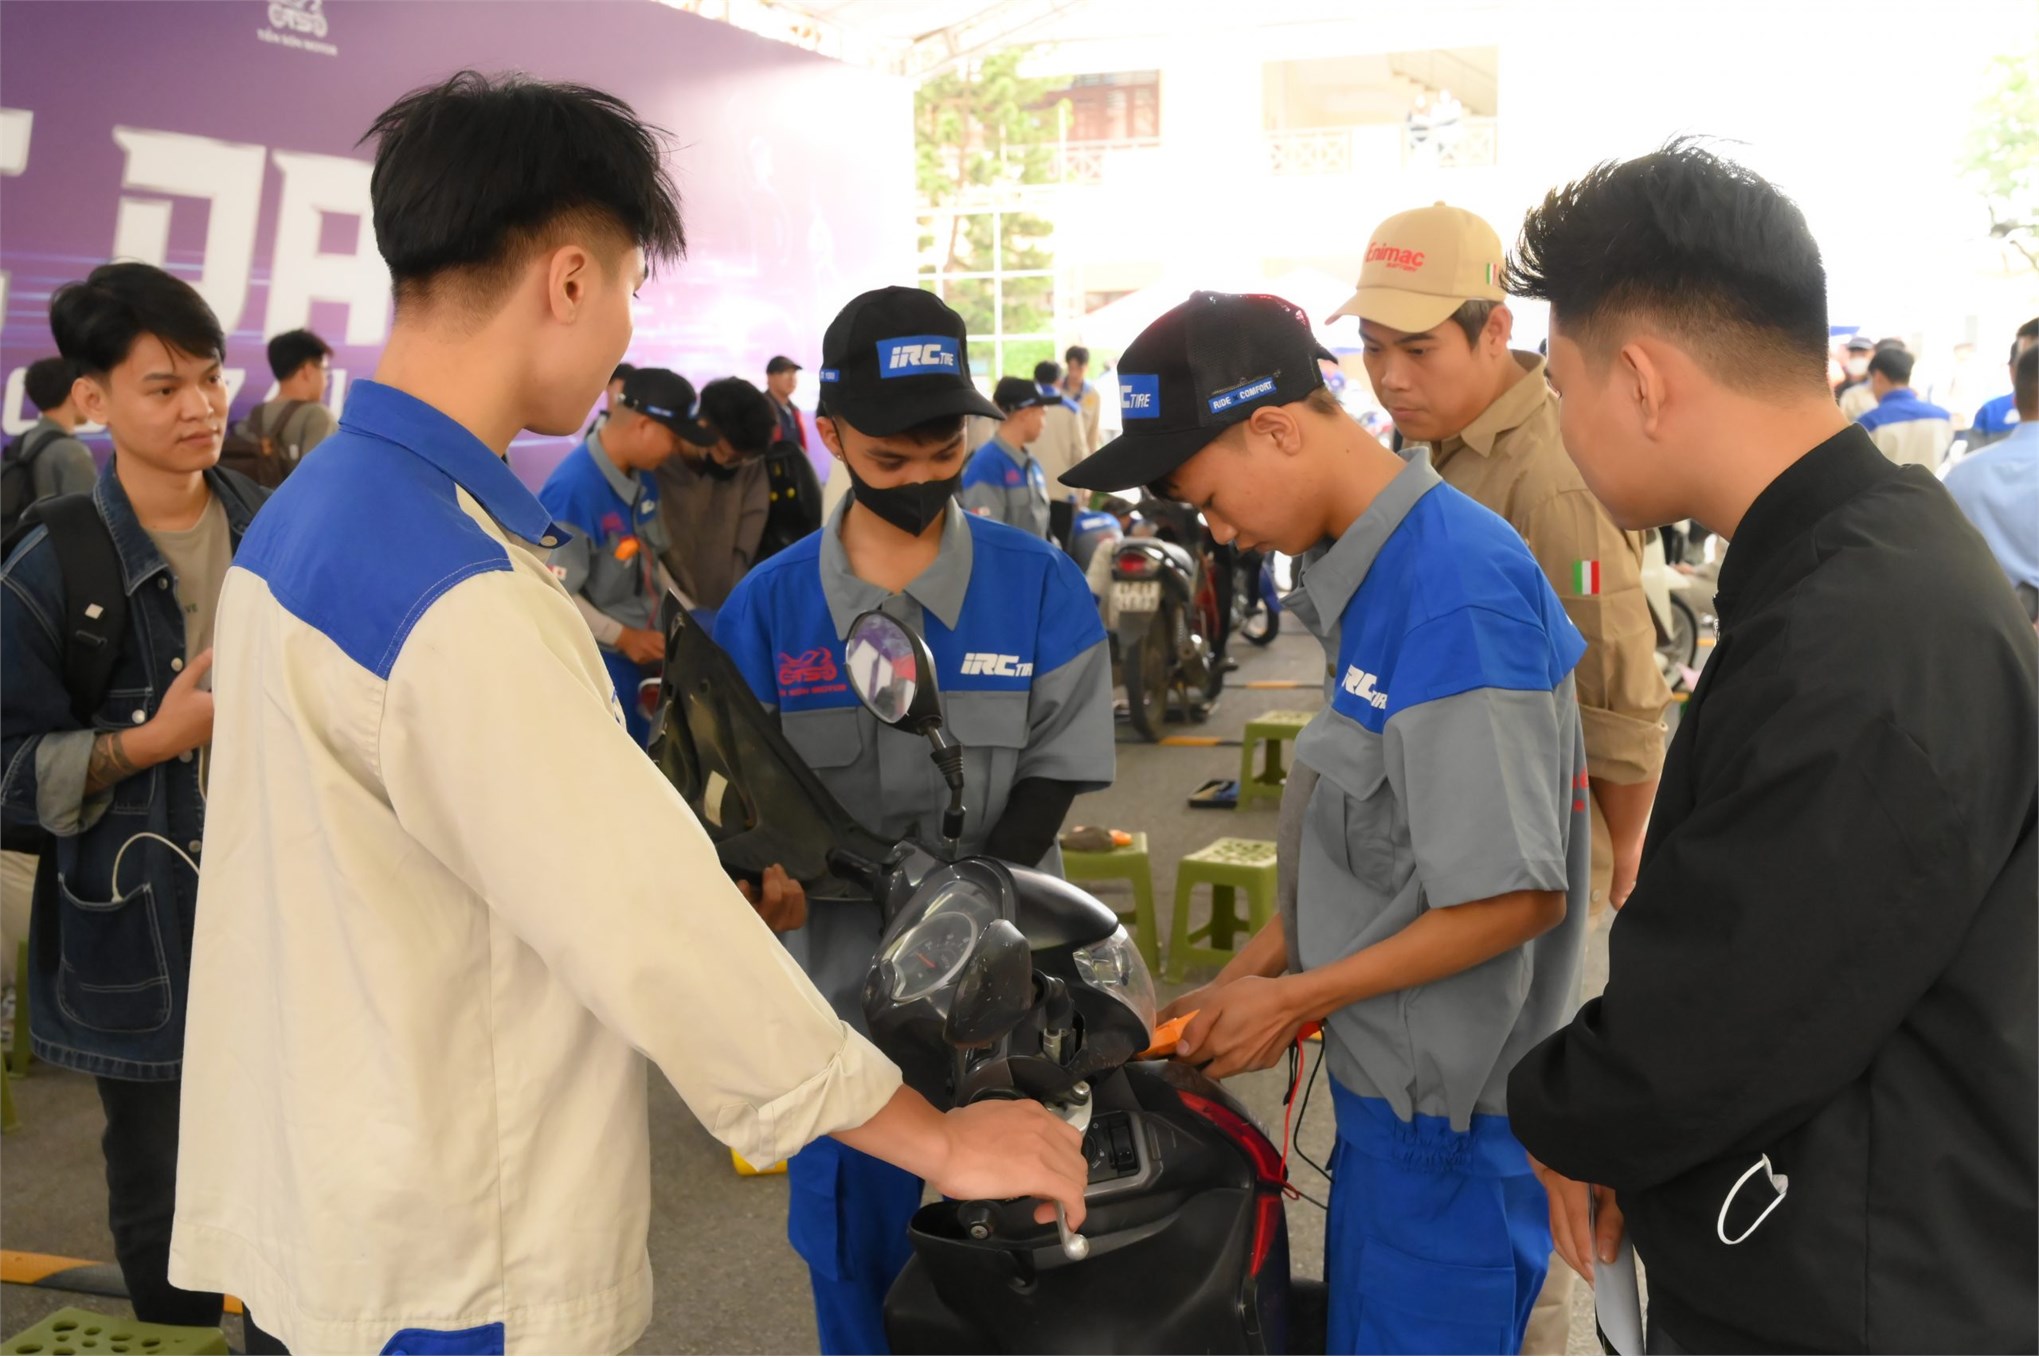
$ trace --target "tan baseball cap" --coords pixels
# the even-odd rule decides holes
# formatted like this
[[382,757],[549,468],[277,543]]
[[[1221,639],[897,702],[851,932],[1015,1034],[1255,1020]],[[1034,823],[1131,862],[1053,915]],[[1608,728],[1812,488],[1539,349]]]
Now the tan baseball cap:
[[1442,203],[1401,213],[1380,224],[1369,241],[1355,295],[1325,321],[1351,315],[1405,332],[1424,332],[1443,322],[1467,300],[1506,301],[1501,285],[1503,252],[1499,236],[1487,222],[1471,212]]

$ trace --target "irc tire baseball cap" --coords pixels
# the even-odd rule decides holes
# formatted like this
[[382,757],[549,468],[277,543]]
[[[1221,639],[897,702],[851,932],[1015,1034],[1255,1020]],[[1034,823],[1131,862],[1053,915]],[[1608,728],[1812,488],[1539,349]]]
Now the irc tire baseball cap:
[[1476,214],[1441,203],[1401,213],[1384,221],[1369,240],[1355,294],[1325,322],[1352,315],[1406,333],[1423,333],[1442,323],[1466,301],[1506,301],[1501,282],[1504,259],[1501,241],[1492,227]]
[[1199,291],[1148,326],[1123,353],[1117,374],[1125,432],[1062,475],[1063,484],[1084,489],[1114,491],[1159,483],[1230,426],[1244,421],[1260,406],[1294,404],[1325,384],[1318,359],[1329,357],[1317,342],[1304,312],[1294,304],[1273,296]]
[[820,372],[822,415],[839,416],[855,429],[871,437],[886,437],[945,416],[979,415],[1003,422],[1006,414],[978,391],[970,378],[965,321],[933,293],[921,288],[893,286],[861,294],[844,307],[825,332]]

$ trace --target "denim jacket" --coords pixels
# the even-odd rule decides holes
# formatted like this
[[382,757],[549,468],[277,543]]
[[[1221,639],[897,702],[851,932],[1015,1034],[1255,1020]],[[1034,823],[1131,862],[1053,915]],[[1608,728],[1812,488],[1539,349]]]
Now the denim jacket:
[[[202,752],[190,752],[141,772],[88,799],[84,791],[91,745],[99,733],[133,728],[154,716],[168,687],[186,663],[184,621],[170,568],[141,524],[110,464],[93,489],[94,501],[112,536],[128,595],[129,625],[109,688],[89,730],[79,728],[63,678],[64,589],[55,549],[43,527],[24,538],[0,574],[0,654],[4,654],[4,684],[0,684],[0,808],[8,824],[39,824],[54,837],[35,884],[28,977],[34,1054],[52,1063],[96,1075],[136,1080],[171,1080],[180,1073],[197,884],[194,868],[150,834],[169,840],[195,863],[201,860],[203,831]],[[223,504],[236,548],[265,492],[243,479],[230,486],[217,470],[206,472],[207,486]]]

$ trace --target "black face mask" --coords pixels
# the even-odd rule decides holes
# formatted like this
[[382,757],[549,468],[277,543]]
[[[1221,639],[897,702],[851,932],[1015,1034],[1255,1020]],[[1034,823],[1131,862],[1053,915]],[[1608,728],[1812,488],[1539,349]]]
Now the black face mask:
[[711,455],[703,458],[699,468],[708,476],[719,481],[728,481],[736,476],[741,467],[741,462],[725,466]]
[[845,460],[843,464],[849,475],[854,499],[893,526],[917,538],[941,518],[948,503],[960,489],[961,471],[947,479],[916,482],[888,488],[874,487],[865,482]]

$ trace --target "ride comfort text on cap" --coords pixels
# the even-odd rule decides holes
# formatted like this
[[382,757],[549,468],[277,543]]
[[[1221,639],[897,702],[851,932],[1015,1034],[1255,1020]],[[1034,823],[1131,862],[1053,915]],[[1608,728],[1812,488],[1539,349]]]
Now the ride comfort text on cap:
[[1325,321],[1350,315],[1407,333],[1421,333],[1439,325],[1467,301],[1506,301],[1502,288],[1503,248],[1496,231],[1478,215],[1442,204],[1401,213],[1382,223],[1368,243],[1355,295]]

